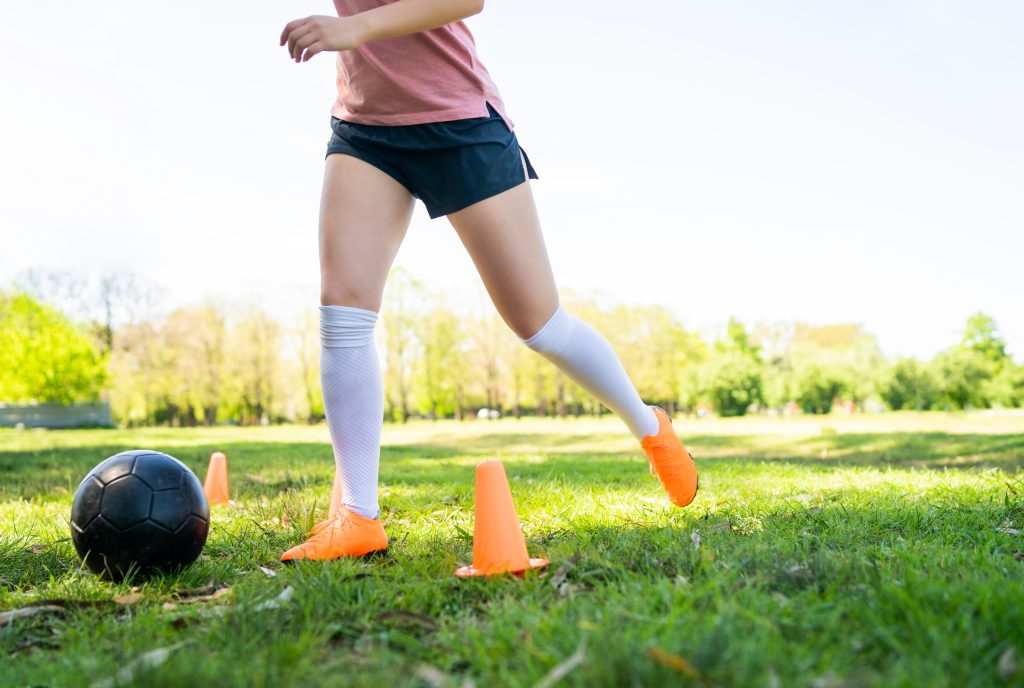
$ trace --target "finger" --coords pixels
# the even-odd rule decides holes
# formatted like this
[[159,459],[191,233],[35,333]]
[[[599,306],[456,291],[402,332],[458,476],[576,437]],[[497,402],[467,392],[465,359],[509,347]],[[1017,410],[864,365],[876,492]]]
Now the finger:
[[300,38],[295,44],[295,49],[293,53],[297,61],[301,61],[301,57],[304,50],[319,40],[318,33],[319,32],[311,31]]
[[297,58],[298,54],[295,49],[297,41],[314,30],[316,28],[311,24],[307,24],[293,31],[288,38],[288,49],[289,53],[293,59]]
[[302,61],[307,61],[313,57],[316,54],[323,51],[325,47],[323,43],[318,40],[308,47],[303,55]]
[[307,20],[305,19],[298,19],[290,22],[284,27],[280,39],[280,45],[284,46],[290,33]]

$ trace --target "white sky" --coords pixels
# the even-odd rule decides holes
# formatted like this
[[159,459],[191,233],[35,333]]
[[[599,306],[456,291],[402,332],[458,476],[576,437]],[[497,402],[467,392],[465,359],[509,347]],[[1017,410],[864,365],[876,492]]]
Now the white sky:
[[[927,357],[956,340],[967,315],[980,308],[995,317],[1016,356],[1024,355],[1022,260],[1024,249],[1024,2],[876,1],[850,3],[665,0],[633,4],[490,0],[482,13],[466,20],[540,178],[532,183],[559,287],[599,291],[614,302],[668,304],[689,327],[713,328],[734,315],[745,321],[861,322],[878,337],[885,353]],[[212,296],[262,299],[275,308],[313,307],[317,297],[317,210],[334,83],[333,54],[296,66],[277,43],[282,26],[297,16],[334,13],[326,0],[292,2],[60,3],[49,0],[13,0],[0,7],[0,285],[27,268],[139,272],[165,287],[173,305]],[[478,276],[446,219],[430,221],[421,203],[396,263],[475,308],[489,303]]]

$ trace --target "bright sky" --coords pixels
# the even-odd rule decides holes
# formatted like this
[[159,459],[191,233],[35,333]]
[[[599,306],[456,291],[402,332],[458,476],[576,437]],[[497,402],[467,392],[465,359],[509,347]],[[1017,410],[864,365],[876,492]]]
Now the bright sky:
[[[1024,2],[929,0],[844,3],[668,0],[637,3],[491,2],[467,23],[540,179],[532,182],[557,282],[561,288],[599,291],[613,302],[665,304],[690,327],[713,328],[734,315],[745,321],[861,322],[878,337],[885,353],[927,357],[956,340],[967,315],[979,308],[995,317],[1016,356],[1024,356],[1024,126]],[[317,300],[316,226],[334,75],[333,54],[296,66],[277,43],[283,24],[296,17],[334,12],[327,0],[280,2],[75,3],[19,0],[0,8],[0,61],[3,65],[0,140],[0,285],[27,268],[139,272],[166,288],[172,305],[212,296],[259,299],[275,309],[311,307]],[[455,305],[490,306],[472,263],[445,218],[430,221],[421,203],[396,262],[437,288],[447,288]]]

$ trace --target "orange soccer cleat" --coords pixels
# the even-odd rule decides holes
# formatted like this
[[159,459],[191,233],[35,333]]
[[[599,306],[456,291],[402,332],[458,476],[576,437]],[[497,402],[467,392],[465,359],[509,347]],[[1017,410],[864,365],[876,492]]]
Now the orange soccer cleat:
[[670,501],[677,506],[683,507],[692,502],[698,487],[698,473],[691,455],[685,448],[674,431],[671,420],[663,409],[657,406],[650,406],[654,411],[659,423],[659,429],[657,435],[648,435],[642,438],[641,445],[648,457],[651,473],[657,475],[668,495]]
[[345,557],[358,557],[387,549],[388,541],[380,519],[370,519],[350,511],[346,506],[341,505],[334,517],[318,524],[311,529],[307,541],[286,551],[281,557],[282,561],[291,561],[303,559],[314,560],[324,560]]

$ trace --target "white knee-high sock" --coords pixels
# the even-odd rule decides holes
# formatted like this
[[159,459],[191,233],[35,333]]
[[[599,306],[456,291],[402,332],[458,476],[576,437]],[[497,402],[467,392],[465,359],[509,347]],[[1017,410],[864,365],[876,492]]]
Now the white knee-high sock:
[[348,306],[320,306],[321,358],[321,380],[325,413],[330,432],[337,471],[343,486],[343,504],[356,513],[369,518],[379,517],[377,490],[380,444],[384,409],[383,386],[378,354],[374,341],[374,328],[379,315],[374,311]]
[[642,401],[617,355],[607,339],[589,324],[576,316],[566,313],[560,304],[549,320],[537,333],[527,339],[519,338],[525,345],[552,362],[569,377],[620,417],[638,440],[658,432],[659,422],[653,410]]

